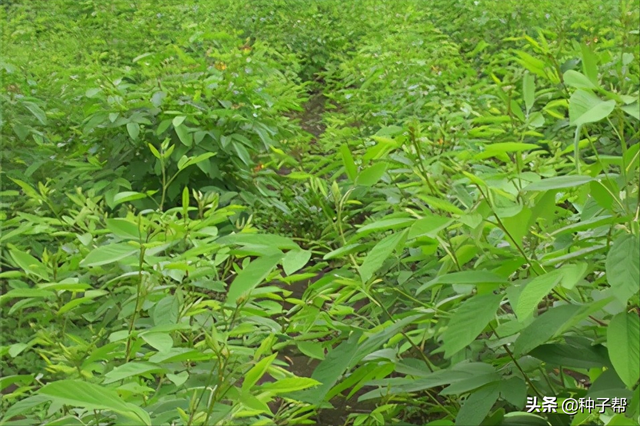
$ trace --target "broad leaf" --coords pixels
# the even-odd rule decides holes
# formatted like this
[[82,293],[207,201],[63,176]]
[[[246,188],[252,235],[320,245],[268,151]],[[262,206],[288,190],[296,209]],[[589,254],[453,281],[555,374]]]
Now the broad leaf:
[[459,411],[455,421],[455,425],[468,426],[481,425],[484,419],[489,413],[499,396],[500,392],[498,383],[491,383],[471,394],[466,400]]
[[614,367],[619,376],[629,389],[633,388],[640,378],[640,319],[636,313],[626,312],[622,312],[614,317],[610,322],[607,331],[607,344],[609,356]]
[[242,270],[230,285],[226,300],[235,304],[240,296],[252,290],[260,284],[271,272],[281,260],[284,254],[277,254],[279,255],[274,255],[258,258],[250,262],[248,266]]
[[325,359],[316,367],[311,376],[311,378],[321,383],[320,385],[313,389],[306,390],[295,394],[296,399],[313,404],[318,404],[323,401],[325,396],[345,372],[351,364],[353,359],[358,355],[358,341],[361,335],[361,332],[355,332],[327,355]]
[[361,171],[357,177],[355,182],[357,185],[368,186],[373,186],[381,179],[385,172],[387,167],[386,163],[377,163]]
[[518,317],[519,321],[524,322],[532,316],[538,305],[560,282],[562,278],[562,273],[559,269],[537,277],[527,283],[518,298],[514,311]]
[[360,274],[363,282],[367,282],[373,275],[383,264],[385,260],[387,260],[406,237],[407,232],[406,230],[401,233],[396,233],[388,236],[376,244],[366,257],[359,269]]
[[442,336],[444,342],[443,347],[445,351],[445,357],[449,358],[453,355],[466,347],[477,338],[484,329],[495,317],[496,312],[503,298],[503,295],[493,293],[484,295],[472,297],[460,305],[452,317],[445,331]]
[[345,170],[350,181],[354,182],[357,177],[357,168],[354,162],[354,160],[350,150],[347,144],[341,145],[340,151],[345,169]]
[[535,79],[530,73],[526,73],[523,78],[523,96],[527,113],[530,111],[533,106],[535,98]]
[[607,117],[612,112],[616,105],[614,100],[604,101],[590,91],[579,89],[571,97],[569,103],[569,110],[570,124],[574,126],[580,126],[589,123],[597,122]]
[[282,265],[284,270],[287,275],[290,275],[296,272],[305,266],[311,257],[311,252],[304,250],[295,250],[295,249],[287,252],[282,261]]
[[151,420],[148,413],[139,407],[133,404],[124,402],[114,391],[101,386],[77,380],[61,380],[45,385],[37,394],[44,396],[57,403],[90,410],[109,410],[123,415],[134,421],[138,424],[151,425]]
[[163,367],[159,365],[147,362],[130,362],[119,366],[107,373],[103,382],[105,384],[113,383],[114,382],[136,376],[165,371]]
[[128,257],[133,256],[140,250],[126,243],[116,243],[103,246],[97,248],[92,251],[80,262],[80,266],[87,267],[101,266],[104,265],[119,261]]
[[581,308],[576,305],[566,305],[553,308],[538,317],[522,331],[515,342],[515,348],[514,355],[520,356],[545,343],[563,329],[569,321]]
[[607,279],[614,292],[615,297],[623,303],[626,304],[629,299],[640,290],[639,286],[640,280],[640,243],[637,236],[633,235],[624,235],[615,240],[612,247],[607,255],[606,264]]
[[40,261],[30,254],[20,250],[16,249],[11,249],[10,252],[11,256],[16,264],[23,270],[28,274],[32,274],[37,276],[47,281],[49,277],[47,269]]
[[530,184],[524,188],[524,191],[543,191],[566,188],[571,188],[583,185],[594,180],[594,178],[587,176],[560,176],[546,179]]
[[563,79],[566,85],[576,88],[581,89],[594,89],[597,87],[588,77],[581,73],[574,70],[569,70],[564,73]]

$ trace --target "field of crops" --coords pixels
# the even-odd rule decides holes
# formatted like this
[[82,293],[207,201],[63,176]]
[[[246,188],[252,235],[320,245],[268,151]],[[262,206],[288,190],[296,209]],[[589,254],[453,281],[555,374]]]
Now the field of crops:
[[640,0],[186,0],[2,0],[0,188],[0,425],[165,425],[180,426],[365,425],[626,426],[640,423]]

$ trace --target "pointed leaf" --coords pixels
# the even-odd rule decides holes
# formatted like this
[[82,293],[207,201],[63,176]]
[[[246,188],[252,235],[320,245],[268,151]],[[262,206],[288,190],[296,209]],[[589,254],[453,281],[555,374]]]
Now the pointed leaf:
[[190,147],[193,145],[193,139],[192,135],[189,131],[189,129],[186,125],[182,124],[179,126],[174,128],[177,135],[179,139],[185,146]]
[[141,408],[133,404],[124,402],[114,391],[97,385],[77,380],[62,380],[50,383],[41,388],[38,394],[44,396],[57,403],[90,410],[109,410],[127,417],[141,424],[147,425],[151,425],[151,421],[148,413]]
[[571,319],[581,308],[576,305],[564,305],[550,309],[538,317],[528,326],[523,330],[516,340],[514,354],[517,356],[522,356],[537,347],[546,343],[564,328]]
[[633,235],[623,235],[614,241],[614,244],[607,255],[606,264],[606,276],[616,298],[625,304],[635,294],[640,290],[638,283],[640,283],[640,242],[637,236]]
[[282,265],[284,270],[287,275],[290,275],[296,272],[305,266],[311,257],[311,252],[304,250],[291,250],[287,252],[282,261]]
[[386,163],[377,163],[361,171],[357,177],[355,182],[357,185],[368,186],[373,186],[381,179],[385,172],[387,167]]
[[634,118],[637,120],[640,120],[640,102],[636,102],[629,105],[627,105],[621,106],[621,108],[625,113]]
[[30,254],[17,249],[11,249],[10,252],[11,256],[17,265],[28,274],[32,274],[37,276],[45,280],[49,278],[47,269],[40,261]]
[[145,333],[140,336],[144,341],[152,347],[160,352],[168,352],[173,346],[173,340],[171,336],[167,333]]
[[130,137],[135,141],[136,139],[137,141],[140,131],[140,127],[138,123],[129,122],[131,123],[127,123],[126,127]]
[[341,146],[340,150],[345,170],[350,181],[355,182],[357,175],[357,168],[354,162],[354,160],[350,150],[347,144]]
[[535,81],[534,77],[530,74],[526,73],[523,78],[523,96],[527,112],[529,112],[534,104],[535,96]]
[[474,296],[462,303],[453,315],[447,327],[442,336],[445,353],[445,357],[449,358],[453,355],[466,347],[477,338],[484,329],[495,317],[496,312],[502,301],[503,295],[491,293],[479,296]]
[[612,112],[616,105],[615,100],[604,101],[590,91],[579,89],[571,96],[569,103],[569,108],[570,124],[574,126],[580,126],[589,123],[597,122],[607,117]]
[[563,78],[565,84],[572,87],[580,89],[594,89],[597,87],[588,77],[581,73],[573,70],[569,70],[564,73]]
[[607,329],[607,345],[610,358],[615,370],[618,375],[629,389],[633,388],[640,378],[640,319],[637,314],[629,312],[622,312],[615,316],[611,321]]
[[570,188],[580,186],[590,182],[594,180],[594,178],[587,176],[572,176],[559,176],[541,180],[542,181],[535,182],[528,185],[522,190],[527,191],[545,191],[555,189]]
[[47,118],[45,113],[39,106],[34,103],[30,102],[23,102],[23,104],[36,118],[42,125],[46,125],[47,123]]
[[90,252],[80,263],[80,266],[85,267],[101,266],[121,260],[134,255],[138,252],[138,249],[126,243],[118,243],[99,247]]
[[598,59],[594,52],[585,44],[581,44],[582,60],[582,66],[583,72],[595,86],[599,84],[598,79],[598,68],[597,70]]
[[523,322],[532,316],[538,305],[560,282],[562,278],[562,273],[559,269],[537,277],[526,284],[519,296],[514,310],[520,322]]
[[107,384],[126,379],[131,377],[158,372],[164,372],[164,368],[162,366],[148,362],[129,362],[115,368],[106,374],[103,383]]
[[281,260],[284,254],[277,254],[256,259],[250,262],[248,266],[242,270],[230,285],[226,300],[232,303],[236,303],[238,298],[242,295],[252,290],[260,284],[271,272]]
[[455,425],[470,426],[481,425],[483,420],[489,413],[499,396],[499,383],[492,383],[477,390],[468,397],[459,411],[455,421]]
[[311,376],[311,378],[322,384],[315,388],[295,393],[295,399],[317,405],[322,402],[329,391],[342,376],[351,364],[353,359],[358,355],[358,342],[362,332],[355,332],[348,339],[344,341],[328,354],[324,360],[316,367]]
[[366,257],[359,269],[360,274],[363,282],[367,282],[373,275],[393,253],[407,235],[407,230],[400,233],[396,233],[388,236],[376,244]]

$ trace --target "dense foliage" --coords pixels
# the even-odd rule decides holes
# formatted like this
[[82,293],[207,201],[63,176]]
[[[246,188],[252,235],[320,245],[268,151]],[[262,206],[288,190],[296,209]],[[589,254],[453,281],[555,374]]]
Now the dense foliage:
[[[49,0],[45,2],[0,1],[3,23],[1,68],[1,193],[0,352],[2,425],[303,425],[637,425],[640,420],[640,72],[639,1],[397,0],[203,0],[188,2],[137,0]],[[572,399],[624,398],[627,407],[564,412],[561,401]],[[529,412],[527,399],[557,397],[557,412]]]

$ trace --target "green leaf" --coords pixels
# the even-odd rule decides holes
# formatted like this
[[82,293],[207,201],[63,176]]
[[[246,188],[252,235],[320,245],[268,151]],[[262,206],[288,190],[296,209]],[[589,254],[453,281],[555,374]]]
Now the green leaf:
[[387,163],[377,163],[361,171],[357,177],[355,181],[356,185],[368,186],[369,187],[375,185],[382,177],[386,171],[387,167]]
[[583,185],[594,180],[594,178],[589,176],[576,176],[573,175],[569,176],[559,176],[541,180],[542,181],[535,182],[528,185],[522,190],[526,191],[545,191],[554,189],[571,188]]
[[526,73],[523,78],[523,96],[527,113],[529,112],[534,104],[535,98],[535,81],[534,77],[530,74]]
[[226,300],[229,302],[236,303],[238,298],[242,295],[252,290],[262,282],[271,272],[281,260],[284,254],[277,254],[258,258],[250,262],[248,266],[240,272],[231,284],[228,291]]
[[282,261],[282,265],[284,270],[287,275],[291,275],[299,270],[305,266],[311,257],[311,252],[304,250],[295,250],[295,249],[287,252]]
[[167,373],[166,376],[170,381],[178,387],[179,387],[186,382],[186,381],[189,377],[189,373],[187,371],[183,371],[182,373],[176,374]]
[[324,257],[323,255],[323,260],[328,260],[341,257],[360,251],[365,248],[366,248],[366,244],[360,244],[356,243],[354,244],[350,244],[346,246],[341,247],[328,253]]
[[417,221],[413,218],[392,218],[390,219],[382,219],[366,225],[358,229],[356,233],[360,234],[364,233],[368,233],[376,231],[380,231],[395,230],[404,228]]
[[550,293],[560,282],[562,278],[562,274],[560,270],[556,270],[537,277],[527,283],[518,298],[514,311],[520,322],[524,322],[531,317],[542,299]]
[[101,266],[121,260],[134,255],[138,252],[138,249],[126,243],[117,243],[99,247],[90,252],[80,263],[80,266],[85,267]]
[[190,147],[193,145],[193,137],[191,133],[190,134],[189,129],[188,127],[184,125],[180,125],[180,126],[174,128],[175,131],[179,139],[185,146]]
[[147,196],[146,194],[132,191],[125,191],[117,194],[113,197],[113,207],[123,203],[140,199],[146,198]]
[[154,308],[152,318],[153,316],[154,325],[156,326],[168,324],[176,324],[178,319],[180,306],[178,298],[173,295],[166,296],[157,303]]
[[292,398],[302,401],[317,405],[324,400],[324,397],[340,378],[351,364],[353,359],[358,355],[358,342],[362,332],[354,332],[348,339],[344,341],[333,350],[329,352],[325,359],[316,367],[311,376],[311,378],[322,384],[313,389],[306,390],[295,394]]
[[45,113],[39,106],[34,103],[30,102],[23,102],[23,104],[36,118],[42,125],[46,125],[47,123],[47,118]]
[[543,418],[537,415],[525,412],[512,412],[504,415],[504,419],[503,426],[549,426],[552,425]]
[[620,237],[615,240],[612,247],[607,255],[606,264],[606,276],[616,298],[624,304],[634,295],[640,290],[638,283],[640,283],[640,242],[637,236],[628,234]]
[[30,254],[17,249],[10,249],[10,254],[15,263],[23,270],[28,274],[35,275],[45,280],[49,280],[48,270],[40,261]]
[[319,359],[321,360],[325,358],[325,353],[323,344],[318,342],[308,341],[301,341],[296,344],[301,353],[311,358]]
[[474,296],[461,304],[453,315],[446,329],[442,335],[445,357],[449,358],[472,343],[484,329],[495,317],[496,312],[503,298],[503,295],[491,293],[479,296]]
[[143,333],[140,337],[148,344],[152,347],[160,352],[168,352],[172,348],[174,343],[172,338],[169,334],[165,333]]
[[129,122],[131,123],[127,123],[126,127],[129,135],[134,141],[137,140],[140,132],[140,127],[138,123],[137,123]]
[[533,144],[513,142],[506,142],[502,143],[496,143],[484,146],[484,151],[476,154],[474,158],[479,159],[484,159],[489,158],[496,157],[509,152],[520,152],[529,150],[540,149],[540,146]]
[[247,391],[251,389],[256,383],[267,371],[267,370],[277,356],[277,352],[271,355],[262,359],[253,366],[244,376],[242,387],[242,391]]
[[289,238],[277,235],[261,234],[240,233],[238,234],[233,234],[222,237],[217,240],[217,243],[221,245],[248,245],[267,246],[282,250],[293,250],[297,249],[300,250],[300,247],[294,241]]
[[506,380],[502,380],[500,384],[500,392],[503,399],[520,409],[525,406],[528,385],[527,385],[523,378],[514,376]]
[[625,113],[634,118],[637,120],[640,120],[640,105],[639,101],[629,105],[625,105],[620,107]]
[[7,376],[0,378],[0,390],[2,390],[13,384],[17,383],[24,384],[31,384],[34,380],[34,375],[13,375],[11,376]]
[[581,73],[573,70],[569,70],[564,73],[563,78],[565,84],[572,87],[580,89],[594,89],[598,86],[592,82],[588,77]]
[[311,378],[301,377],[293,377],[289,378],[284,378],[272,383],[266,383],[260,387],[261,392],[265,391],[275,395],[279,395],[304,390],[320,384],[317,380]]
[[599,85],[598,76],[598,68],[597,70],[598,59],[592,50],[585,44],[581,44],[582,62],[582,68],[584,73],[594,85]]
[[186,116],[175,116],[172,121],[172,125],[176,128],[182,125],[186,118]]
[[347,144],[341,145],[340,151],[345,170],[350,181],[355,182],[357,175],[357,168],[350,150]]
[[151,426],[151,420],[148,413],[141,408],[133,404],[124,402],[114,391],[97,385],[77,380],[60,380],[48,384],[39,390],[38,394],[46,397],[56,403],[91,410],[108,410],[122,415],[141,424],[147,425]]
[[138,225],[125,219],[116,219],[105,219],[107,229],[117,236],[124,239],[135,240],[140,240],[140,235]]
[[254,410],[261,413],[271,413],[271,410],[267,404],[259,399],[248,392],[243,392],[240,396],[239,400],[243,405],[251,410]]
[[569,103],[569,110],[570,124],[574,126],[580,126],[589,123],[597,122],[607,117],[612,112],[616,105],[615,100],[604,101],[591,92],[586,90],[578,89],[571,97]]
[[178,163],[178,170],[182,170],[192,165],[197,164],[210,158],[217,154],[213,152],[207,152],[209,153],[204,153],[197,156],[193,157],[182,156]]
[[454,220],[446,217],[434,215],[429,215],[421,219],[415,220],[408,233],[408,240],[425,236],[435,238],[440,231],[446,228],[453,223]]
[[609,366],[610,364],[605,348],[601,345],[595,346],[588,346],[584,345],[578,346],[573,346],[566,344],[546,344],[537,347],[529,352],[530,355],[547,363],[554,365],[575,368],[582,368],[587,369],[595,367],[602,367]]
[[377,243],[372,250],[368,253],[359,269],[362,281],[366,283],[391,255],[405,238],[407,234],[407,230],[400,233],[395,233],[386,237]]
[[463,426],[470,426],[481,425],[484,419],[489,413],[499,396],[499,383],[492,383],[477,390],[468,397],[462,406],[456,417],[455,424]]
[[432,280],[424,284],[416,290],[416,294],[420,293],[431,286],[439,284],[474,285],[489,284],[504,284],[508,283],[508,280],[502,276],[486,270],[477,270],[473,271],[463,271],[450,273],[438,276]]
[[580,306],[574,305],[564,305],[550,309],[538,317],[528,326],[524,329],[515,341],[514,355],[521,356],[527,353],[537,347],[545,343],[556,335],[561,332],[574,315],[580,310]]
[[413,315],[399,320],[389,321],[389,325],[377,332],[370,335],[366,335],[364,340],[360,344],[358,350],[359,356],[353,360],[359,360],[363,357],[378,349],[382,345],[387,342],[394,336],[400,333],[402,329],[410,324],[414,324],[426,315],[421,314],[419,315]]
[[0,425],[4,425],[9,420],[14,417],[19,416],[23,414],[31,411],[35,408],[51,400],[47,396],[41,395],[33,395],[17,402],[9,406],[3,416]]
[[615,316],[610,322],[607,329],[607,344],[609,356],[615,370],[618,375],[629,389],[633,388],[640,378],[640,319],[636,313],[626,312],[622,312]]
[[115,368],[109,372],[105,374],[105,379],[102,383],[107,384],[132,377],[165,371],[163,367],[157,364],[146,362],[129,362]]

